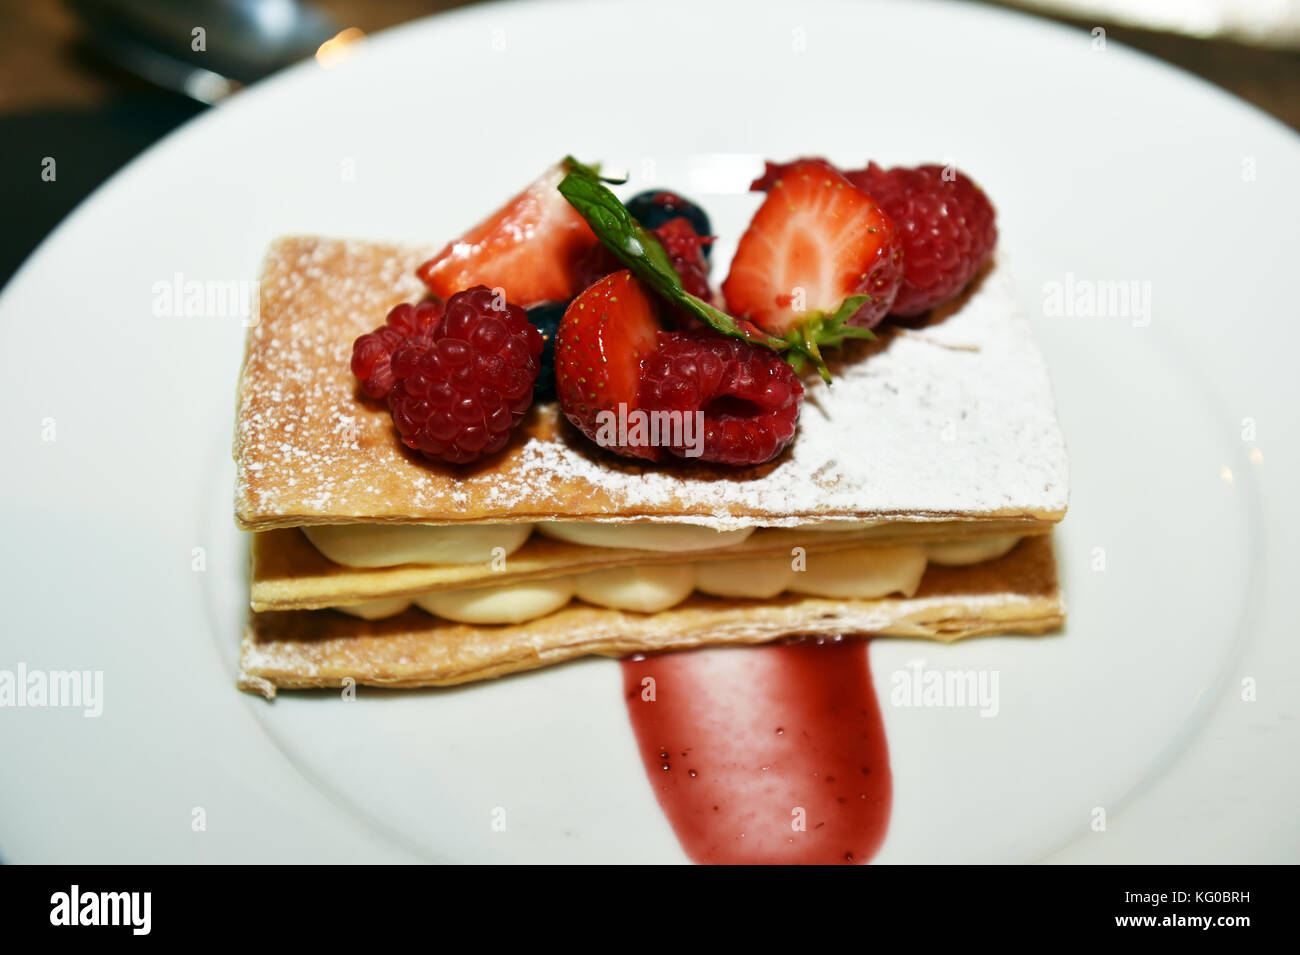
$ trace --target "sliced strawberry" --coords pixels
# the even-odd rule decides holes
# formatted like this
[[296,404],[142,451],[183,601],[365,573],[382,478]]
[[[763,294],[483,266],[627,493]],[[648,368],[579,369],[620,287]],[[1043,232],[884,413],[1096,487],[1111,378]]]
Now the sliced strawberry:
[[567,302],[580,289],[577,283],[577,263],[597,240],[588,225],[556,188],[567,172],[563,163],[552,167],[495,213],[419,267],[416,274],[441,299],[475,285],[504,289],[509,302],[526,307],[545,301]]
[[605,277],[586,289],[569,305],[557,331],[555,345],[556,393],[565,416],[587,437],[620,455],[654,460],[660,456],[658,447],[622,447],[610,441],[609,420],[602,412],[611,413],[615,422],[620,417],[637,410],[642,363],[657,347],[659,327],[653,299],[628,270],[621,270]]
[[[812,345],[837,345],[846,337],[862,337],[852,328],[870,328],[881,321],[893,303],[903,276],[902,247],[892,222],[870,196],[858,189],[824,160],[799,160],[770,170],[754,184],[769,191],[739,244],[722,291],[729,308],[736,316],[750,320],[768,332]],[[866,296],[857,308],[844,308],[847,298]]]
[[795,167],[801,164],[814,164],[838,173],[843,174],[841,170],[824,158],[816,157],[805,157],[781,163],[765,161],[764,173],[751,183],[749,191],[756,192],[766,192],[770,191],[774,183]]

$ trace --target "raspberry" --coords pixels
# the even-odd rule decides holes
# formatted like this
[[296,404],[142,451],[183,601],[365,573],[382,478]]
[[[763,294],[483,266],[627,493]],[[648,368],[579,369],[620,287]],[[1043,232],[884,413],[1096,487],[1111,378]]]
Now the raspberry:
[[443,316],[430,333],[405,339],[392,355],[391,372],[395,381],[387,397],[392,418],[404,443],[428,457],[460,465],[502,450],[531,404],[544,340],[519,306],[501,302],[493,292],[482,285],[452,295],[446,303]]
[[[644,411],[704,412],[704,434],[701,460],[735,466],[759,465],[779,455],[792,440],[796,431],[804,387],[790,366],[774,352],[710,332],[661,333],[660,345],[642,366],[638,402]],[[687,458],[688,444],[667,447],[675,455]]]
[[707,301],[712,298],[708,282],[708,266],[705,259],[705,251],[712,243],[712,237],[699,235],[687,219],[679,216],[664,223],[653,230],[668,255],[671,265],[681,278],[685,289],[689,293]]
[[444,313],[444,305],[435,299],[427,299],[415,305],[404,303],[392,308],[386,319],[386,324],[406,338],[417,337],[431,333],[441,319]]
[[435,300],[427,300],[414,305],[407,303],[399,304],[388,313],[386,325],[359,337],[354,343],[351,371],[362,381],[361,388],[369,397],[381,399],[387,396],[394,383],[391,367],[391,357],[405,339],[427,335],[436,327],[443,313],[443,305]]
[[904,279],[890,311],[894,316],[917,316],[957,295],[978,272],[990,256],[997,239],[994,208],[979,187],[962,173],[954,171],[944,179],[945,166],[933,165],[885,170],[871,162],[866,169],[843,173],[854,185],[871,195],[892,220],[903,243]]
[[394,383],[391,367],[391,356],[405,340],[401,334],[385,325],[373,331],[361,336],[354,343],[351,370],[357,378],[361,379],[361,386],[364,393],[373,398],[381,399],[387,396]]

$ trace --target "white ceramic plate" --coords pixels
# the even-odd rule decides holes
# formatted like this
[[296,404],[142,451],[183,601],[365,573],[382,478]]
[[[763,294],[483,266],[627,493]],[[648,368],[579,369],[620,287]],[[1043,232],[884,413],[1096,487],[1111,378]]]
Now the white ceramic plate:
[[[373,37],[343,66],[300,66],[188,124],[116,176],[45,242],[0,298],[6,534],[0,668],[102,670],[103,715],[64,709],[0,709],[0,856],[6,861],[275,860],[683,860],[642,772],[622,705],[618,665],[603,659],[449,692],[361,692],[350,706],[333,694],[283,694],[272,705],[234,690],[234,660],[245,593],[243,542],[230,521],[232,400],[244,332],[237,318],[154,315],[155,282],[251,280],[268,240],[289,232],[435,241],[451,237],[564,152],[630,167],[637,185],[664,184],[701,199],[715,219],[723,265],[756,200],[740,191],[759,158],[823,153],[840,162],[953,160],[980,180],[999,207],[1002,241],[1052,367],[1073,463],[1073,505],[1057,540],[1072,617],[1062,637],[976,640],[955,647],[877,640],[871,653],[895,774],[894,818],[878,860],[1299,860],[1296,698],[1300,690],[1289,595],[1300,570],[1291,538],[1297,515],[1295,263],[1300,260],[1299,142],[1293,133],[1213,88],[1088,34],[959,3],[655,3],[493,3]],[[918,658],[933,667],[999,670],[1002,711],[988,720],[969,710],[892,708],[889,674]],[[1047,283],[1137,282],[1150,298],[1110,317],[1046,316]],[[508,809],[506,832],[491,829],[494,808]]]

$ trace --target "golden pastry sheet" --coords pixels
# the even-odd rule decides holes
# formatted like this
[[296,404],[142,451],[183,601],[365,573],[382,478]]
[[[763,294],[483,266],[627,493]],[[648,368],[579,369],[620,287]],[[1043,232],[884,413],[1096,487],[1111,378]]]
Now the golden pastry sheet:
[[866,600],[837,600],[792,596],[769,600],[728,600],[697,595],[677,607],[655,614],[638,614],[598,608],[575,601],[554,614],[521,625],[473,626],[440,620],[413,608],[389,620],[363,621],[330,610],[253,613],[242,642],[239,686],[272,698],[278,688],[334,687],[348,677],[360,684],[389,687],[449,686],[530,670],[587,655],[614,656],[715,645],[759,643],[797,635],[890,635],[950,641],[975,635],[1046,632],[1062,625],[1065,612],[1049,535],[1027,538],[1003,558],[963,568],[929,567],[916,596]]
[[797,439],[787,452],[765,466],[741,470],[695,463],[649,467],[612,456],[576,433],[551,404],[537,404],[508,448],[484,464],[455,467],[428,462],[401,446],[385,406],[361,396],[348,366],[354,339],[380,324],[390,306],[423,294],[412,272],[430,250],[301,236],[278,240],[269,251],[260,285],[259,320],[250,332],[238,397],[234,454],[237,463],[236,522],[250,530],[360,521],[441,523],[565,519],[672,520],[724,527],[748,524],[787,526],[825,519],[958,520],[1005,518],[1058,521],[1068,499],[1068,468],[1045,367],[1005,271],[995,268],[954,305],[941,323],[915,332],[882,331],[878,342],[852,344],[832,363],[836,381],[828,388],[810,376]]
[[322,608],[388,597],[413,596],[444,590],[489,586],[620,566],[785,555],[798,545],[811,554],[871,544],[883,546],[968,539],[979,536],[1046,534],[1052,525],[1040,522],[988,521],[940,523],[892,523],[858,531],[817,532],[795,529],[760,529],[740,544],[715,551],[680,553],[592,547],[553,540],[535,531],[518,551],[506,558],[503,569],[493,570],[490,562],[460,565],[407,565],[379,568],[348,568],[325,559],[296,527],[254,533],[251,555],[250,607],[256,611]]

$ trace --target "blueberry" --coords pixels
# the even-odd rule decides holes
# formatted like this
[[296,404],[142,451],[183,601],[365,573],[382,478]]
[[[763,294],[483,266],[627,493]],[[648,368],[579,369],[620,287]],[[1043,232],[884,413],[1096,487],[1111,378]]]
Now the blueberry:
[[527,309],[527,318],[542,334],[545,344],[540,360],[541,366],[534,388],[534,400],[540,402],[556,399],[554,357],[554,340],[558,327],[567,307],[567,303],[544,303]]
[[[709,236],[713,234],[708,216],[698,205],[674,193],[662,190],[651,190],[635,195],[626,205],[629,211],[645,229],[652,230],[677,217],[685,217],[698,235]],[[704,253],[707,260],[710,256],[711,246],[704,246]]]

